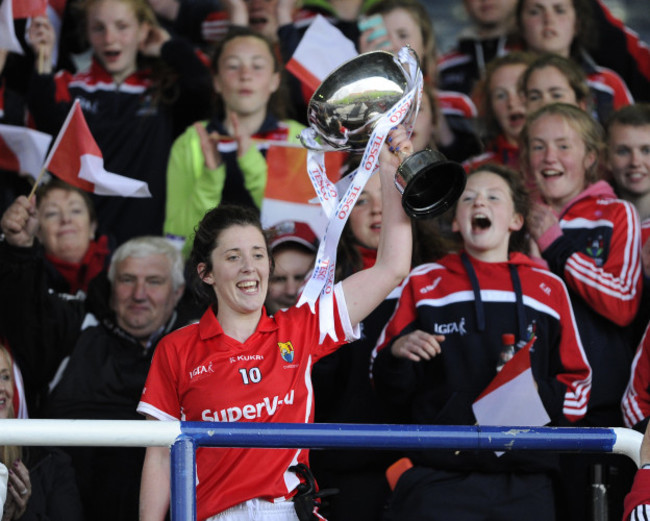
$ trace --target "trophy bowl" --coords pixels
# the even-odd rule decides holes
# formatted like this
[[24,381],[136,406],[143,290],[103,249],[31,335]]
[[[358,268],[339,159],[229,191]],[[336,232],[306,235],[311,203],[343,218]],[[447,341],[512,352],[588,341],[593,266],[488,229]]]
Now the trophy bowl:
[[[308,105],[308,122],[323,141],[335,148],[359,153],[364,151],[377,121],[409,91],[408,79],[404,70],[391,53],[384,51],[373,51],[358,56],[340,65],[336,70],[329,74],[314,93]],[[411,117],[415,115],[413,109]]]
[[[383,51],[372,51],[360,55],[342,64],[325,78],[310,100],[307,112],[309,124],[321,140],[333,148],[354,153],[362,153],[366,148],[377,122],[412,89],[406,70],[391,52]],[[402,204],[406,213],[413,218],[430,218],[441,214],[453,205],[464,189],[466,180],[465,172],[460,164],[447,160],[443,154],[434,150],[426,149],[407,156],[400,154],[401,164],[396,174],[395,183],[402,196]],[[416,103],[412,103],[402,122],[406,126],[412,124],[417,114]],[[301,137],[303,146],[310,147]]]

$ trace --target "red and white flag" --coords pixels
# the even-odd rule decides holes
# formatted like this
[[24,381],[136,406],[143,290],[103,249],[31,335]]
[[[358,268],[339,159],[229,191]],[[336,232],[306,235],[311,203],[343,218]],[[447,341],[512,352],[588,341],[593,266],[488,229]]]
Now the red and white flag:
[[49,134],[41,132],[24,127],[0,124],[0,169],[27,174],[36,180],[38,178],[52,138]]
[[65,121],[43,166],[59,178],[81,189],[100,195],[114,195],[128,197],[151,197],[147,183],[127,177],[105,171],[102,153],[94,139],[86,122],[78,100],[75,100]]
[[[47,0],[13,0],[13,15],[14,19],[18,19],[31,18],[37,16],[46,15],[47,7],[48,3]],[[6,2],[7,0],[2,0]]]
[[11,0],[2,0],[0,7],[0,49],[3,49],[20,54],[25,54],[15,34],[14,23],[13,6]]
[[536,338],[534,337],[512,357],[472,405],[473,411],[479,425],[522,426],[542,426],[547,424],[551,421],[539,395],[532,373],[530,361],[530,350]]
[[344,36],[342,32],[330,23],[323,15],[318,15],[310,25],[285,68],[296,76],[307,88],[312,93],[319,87],[321,83],[332,71],[345,62],[359,55],[353,42]]

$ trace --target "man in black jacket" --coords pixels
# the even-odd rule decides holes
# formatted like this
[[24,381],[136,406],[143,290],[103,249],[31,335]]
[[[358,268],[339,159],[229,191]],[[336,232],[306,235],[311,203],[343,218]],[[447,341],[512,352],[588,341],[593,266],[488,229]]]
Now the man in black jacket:
[[[0,326],[26,379],[43,399],[41,409],[30,413],[51,418],[90,419],[141,419],[136,409],[148,371],[155,345],[162,336],[179,325],[175,308],[184,290],[183,263],[179,252],[161,237],[142,237],[131,239],[115,251],[107,274],[100,275],[91,282],[87,298],[83,301],[49,292],[45,281],[40,250],[33,240],[37,223],[34,205],[22,196],[4,215],[0,224],[5,239],[0,243],[0,288],[4,297],[0,306]],[[110,448],[80,447],[67,449],[72,458],[87,518],[95,520],[137,520],[139,483],[144,450],[140,448]],[[50,392],[46,394],[47,381]]]

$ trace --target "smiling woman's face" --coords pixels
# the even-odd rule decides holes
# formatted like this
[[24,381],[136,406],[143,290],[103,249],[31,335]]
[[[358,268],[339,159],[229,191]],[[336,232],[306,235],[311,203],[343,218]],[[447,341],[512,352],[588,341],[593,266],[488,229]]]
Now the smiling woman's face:
[[567,203],[583,191],[587,185],[586,176],[587,170],[596,159],[595,154],[587,151],[585,143],[577,129],[558,114],[551,114],[541,116],[530,124],[528,146],[529,168],[535,179],[546,202],[558,212]]
[[38,209],[39,213],[39,239],[42,243],[46,252],[64,261],[75,263],[81,262],[88,248],[90,242],[95,232],[96,223],[92,222],[89,209],[83,197],[75,191],[56,188],[49,191],[39,203]]
[[212,287],[218,300],[218,318],[225,313],[243,315],[260,312],[266,298],[270,273],[270,260],[265,239],[261,231],[253,225],[233,225],[221,232],[216,242],[216,246],[211,254],[212,268],[211,272],[205,272],[206,264],[199,264],[198,268],[204,282]]
[[618,189],[624,191],[625,195],[631,197],[645,196],[650,193],[650,125],[628,125],[617,122],[610,126],[608,134],[608,153],[609,167],[614,177]]

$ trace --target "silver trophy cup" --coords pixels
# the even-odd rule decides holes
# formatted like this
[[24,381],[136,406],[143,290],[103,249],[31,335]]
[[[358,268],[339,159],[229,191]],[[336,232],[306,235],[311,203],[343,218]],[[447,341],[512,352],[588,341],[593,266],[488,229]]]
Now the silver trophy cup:
[[[364,151],[376,124],[389,110],[410,91],[408,73],[390,52],[382,51],[372,51],[358,56],[341,65],[326,77],[312,97],[308,106],[308,119],[310,126],[321,140],[336,149],[360,154]],[[453,205],[464,189],[466,180],[465,172],[460,164],[450,161],[438,151],[427,149],[408,156],[400,155],[401,163],[395,177],[395,185],[402,195],[402,204],[406,213],[415,218],[429,218],[441,214]],[[414,121],[417,114],[414,102],[403,120],[406,124]],[[310,148],[308,144],[301,138],[304,146]]]

